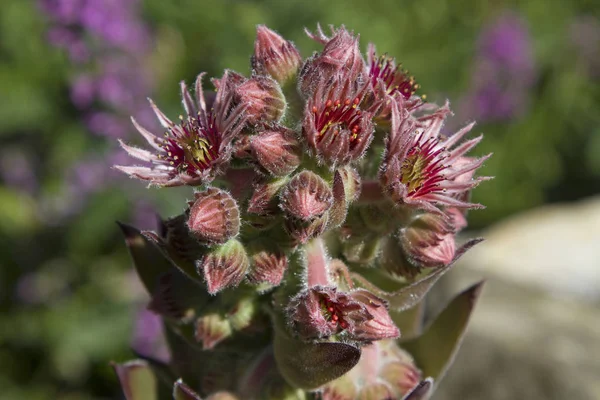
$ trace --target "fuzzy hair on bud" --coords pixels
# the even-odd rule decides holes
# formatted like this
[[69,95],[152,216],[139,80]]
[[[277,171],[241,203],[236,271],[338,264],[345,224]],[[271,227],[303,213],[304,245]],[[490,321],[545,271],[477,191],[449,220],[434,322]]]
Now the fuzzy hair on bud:
[[217,243],[224,243],[231,238],[236,236],[239,232],[240,224],[240,216],[236,201],[230,194],[223,190],[216,188],[209,188],[204,191],[195,193],[195,199],[189,210],[188,226],[190,231],[198,240],[212,244]]
[[298,141],[293,130],[280,126],[262,131],[259,135],[252,137],[250,147],[253,155],[261,167],[269,173],[275,176],[286,176],[295,170],[300,163],[300,149]]
[[281,282],[288,265],[288,259],[283,253],[273,253],[265,251],[262,251],[253,255],[251,259],[252,269],[248,276],[249,281],[255,284],[263,284],[265,283],[271,286],[278,286]]
[[305,221],[311,221],[325,213],[333,205],[333,194],[328,184],[321,177],[310,171],[303,171],[293,177],[280,195],[280,207],[290,216]]
[[257,25],[257,35],[254,47],[254,54],[251,61],[253,71],[257,74],[264,75],[268,74],[281,84],[285,83],[296,75],[302,62],[302,59],[299,52],[291,42],[286,40],[277,33],[263,25]]
[[208,293],[215,294],[226,288],[238,286],[246,275],[249,265],[249,260],[245,250],[243,244],[235,239],[231,239],[226,243],[216,248],[207,254],[197,265],[199,273],[203,274],[207,285]]

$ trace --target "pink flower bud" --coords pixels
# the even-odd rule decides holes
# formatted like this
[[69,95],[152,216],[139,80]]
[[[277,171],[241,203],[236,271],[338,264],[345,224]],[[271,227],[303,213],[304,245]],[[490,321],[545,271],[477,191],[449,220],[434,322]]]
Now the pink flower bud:
[[291,217],[285,220],[284,227],[293,240],[298,244],[303,244],[323,233],[327,227],[328,219],[328,215],[327,214],[310,221],[306,221]]
[[297,73],[302,60],[300,54],[292,42],[286,40],[275,32],[263,25],[257,27],[257,37],[255,43],[255,50],[252,59],[252,67],[255,73],[263,75],[268,74],[281,84],[294,77]]
[[280,206],[288,215],[304,221],[310,221],[324,214],[333,205],[333,194],[327,183],[320,177],[311,171],[305,170],[294,176],[286,186],[280,195]]
[[323,390],[321,397],[322,400],[356,400],[357,396],[357,389],[355,383],[352,378],[348,373],[328,384]]
[[455,249],[454,228],[451,224],[451,222],[446,216],[436,214],[426,213],[415,217],[406,228],[402,229],[400,235],[400,241],[405,254],[420,267],[435,267],[449,264],[454,259]]
[[353,168],[349,166],[345,166],[337,170],[341,177],[344,187],[346,202],[349,204],[357,200],[360,195],[361,189],[361,178],[358,172]]
[[299,144],[294,132],[287,128],[281,126],[277,126],[266,130],[257,135],[252,137],[250,146],[252,153],[257,160],[259,165],[269,173],[276,176],[284,176],[289,174],[295,170],[300,163],[300,153]]
[[396,398],[392,389],[389,384],[382,382],[366,385],[360,392],[356,400],[385,400],[392,399]]
[[356,84],[364,81],[367,74],[367,69],[358,44],[358,37],[354,37],[352,33],[346,30],[343,26],[336,30],[332,30],[333,37],[327,37],[322,31],[319,25],[316,35],[307,31],[309,37],[325,45],[322,52],[307,60],[301,71],[299,79],[299,88],[305,97],[309,97],[319,85],[326,85],[336,75],[341,74],[344,76],[344,80]]
[[198,270],[204,275],[207,285],[209,294],[214,294],[226,288],[236,286],[242,281],[246,274],[249,266],[249,261],[243,245],[234,238],[224,244],[216,248],[206,255],[197,265]]
[[209,188],[204,191],[195,193],[195,200],[189,211],[188,227],[191,233],[200,241],[211,243],[224,243],[239,233],[240,223],[239,211],[235,200],[226,192],[217,188]]
[[418,385],[421,379],[421,374],[411,361],[395,361],[387,364],[382,368],[380,373],[381,377],[391,385],[398,394],[403,395],[409,392],[413,388]]
[[356,301],[360,303],[372,317],[361,324],[357,324],[352,332],[354,338],[364,341],[371,341],[396,338],[400,336],[400,332],[389,315],[386,302],[363,288],[350,293],[350,296]]
[[265,251],[261,251],[252,257],[252,269],[248,276],[249,281],[255,284],[265,283],[271,286],[278,286],[280,283],[287,268],[288,262],[287,258],[284,254],[278,253],[273,253]]
[[201,342],[204,350],[212,349],[221,342],[231,336],[232,332],[231,326],[228,320],[216,313],[212,313],[199,318],[196,322],[195,333],[195,337],[198,342]]
[[241,105],[245,107],[249,124],[256,124],[259,122],[277,122],[282,118],[285,113],[287,105],[285,98],[278,83],[272,78],[265,76],[256,76],[245,81],[238,86],[235,91]]
[[275,214],[278,210],[278,200],[277,195],[282,187],[289,181],[285,178],[283,179],[277,179],[266,181],[262,181],[255,184],[253,193],[248,203],[248,212],[250,213],[267,216]]

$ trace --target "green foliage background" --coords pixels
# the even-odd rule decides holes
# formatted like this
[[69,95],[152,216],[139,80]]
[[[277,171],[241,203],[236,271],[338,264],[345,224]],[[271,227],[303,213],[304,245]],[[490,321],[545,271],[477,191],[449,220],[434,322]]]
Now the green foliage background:
[[[295,42],[306,57],[318,47],[303,34],[303,27],[341,23],[361,34],[363,49],[370,40],[413,70],[431,100],[458,99],[469,87],[479,32],[504,10],[515,10],[526,19],[530,31],[538,77],[530,93],[530,106],[523,118],[494,124],[479,124],[476,129],[486,134],[476,153],[496,153],[480,173],[497,177],[476,189],[473,200],[487,205],[487,210],[470,213],[472,228],[483,228],[513,214],[548,202],[569,201],[599,192],[600,183],[600,86],[574,49],[569,38],[569,26],[578,15],[600,16],[599,4],[593,0],[467,1],[431,0],[409,1],[386,0],[248,1],[144,0],[143,15],[156,34],[156,48],[143,67],[153,70],[158,91],[153,97],[169,115],[179,115],[178,81],[192,81],[200,70],[217,77],[225,67],[248,74],[256,24],[265,24]],[[47,21],[33,0],[3,0],[0,4],[0,147],[24,147],[35,156],[35,172],[42,185],[35,196],[4,186],[0,190],[0,399],[108,399],[122,396],[108,361],[130,359],[129,342],[135,312],[143,300],[131,280],[130,263],[114,220],[131,220],[131,196],[124,196],[122,187],[99,191],[79,213],[52,224],[45,217],[45,207],[61,191],[65,173],[78,160],[91,154],[99,155],[116,146],[87,132],[67,92],[75,69],[65,54],[46,43]],[[153,202],[163,215],[179,213],[188,190],[143,190],[142,183],[131,181],[126,189]],[[23,276],[31,276],[40,299],[32,305],[18,300],[17,287]],[[457,122],[467,122],[458,114]]]

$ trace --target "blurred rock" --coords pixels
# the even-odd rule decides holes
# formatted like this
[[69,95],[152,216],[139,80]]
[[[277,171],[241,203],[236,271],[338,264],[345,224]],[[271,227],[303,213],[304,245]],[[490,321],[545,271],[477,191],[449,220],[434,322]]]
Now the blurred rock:
[[572,296],[593,301],[600,301],[600,197],[595,197],[580,202],[560,205],[547,206],[518,215],[498,224],[482,234],[485,241],[467,253],[461,260],[462,268],[472,269],[508,281],[541,289],[560,296]]
[[570,399],[587,400],[600,399],[600,309],[598,300],[600,296],[600,199],[596,198],[573,204],[547,207],[529,212],[506,221],[483,233],[486,241],[468,253],[457,268],[442,281],[443,296],[448,297],[480,277],[488,279],[483,295],[474,314],[462,348],[448,375],[441,384],[433,400],[476,399],[496,400],[513,399]]

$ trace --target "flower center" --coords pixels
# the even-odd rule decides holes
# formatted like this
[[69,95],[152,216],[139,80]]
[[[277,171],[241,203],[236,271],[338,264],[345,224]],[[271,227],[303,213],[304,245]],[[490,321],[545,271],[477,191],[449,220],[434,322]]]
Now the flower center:
[[165,153],[159,154],[159,158],[173,167],[179,172],[185,172],[190,173],[201,172],[211,167],[212,162],[218,157],[218,150],[220,143],[220,134],[215,125],[215,119],[212,113],[208,113],[206,120],[207,124],[199,117],[189,117],[186,119],[181,118],[181,123],[169,129],[162,140],[161,146]]
[[334,101],[328,99],[320,113],[318,107],[313,107],[312,111],[315,117],[315,122],[316,128],[319,133],[319,141],[327,134],[332,134],[336,136],[343,132],[349,135],[350,143],[351,148],[361,141],[361,110],[357,107],[361,100],[357,97],[352,102],[349,98],[343,101],[338,99]]
[[343,319],[344,315],[342,311],[337,307],[337,304],[325,298],[321,299],[321,307],[323,314],[329,322],[340,327],[342,330],[348,328],[348,323]]
[[401,167],[401,172],[400,181],[407,187],[408,195],[422,195],[436,191],[439,191],[439,183],[445,179],[442,171],[447,167],[442,163],[446,157],[442,154],[446,151],[441,147],[438,148],[438,140],[432,137],[421,144],[422,133],[416,143],[418,143],[409,150]]
[[373,85],[376,85],[378,81],[382,81],[388,94],[400,93],[404,97],[407,99],[413,95],[420,86],[416,82],[413,76],[408,76],[408,70],[402,70],[401,68],[402,64],[395,65],[394,59],[385,55],[381,55],[378,59],[372,59],[369,72]]

